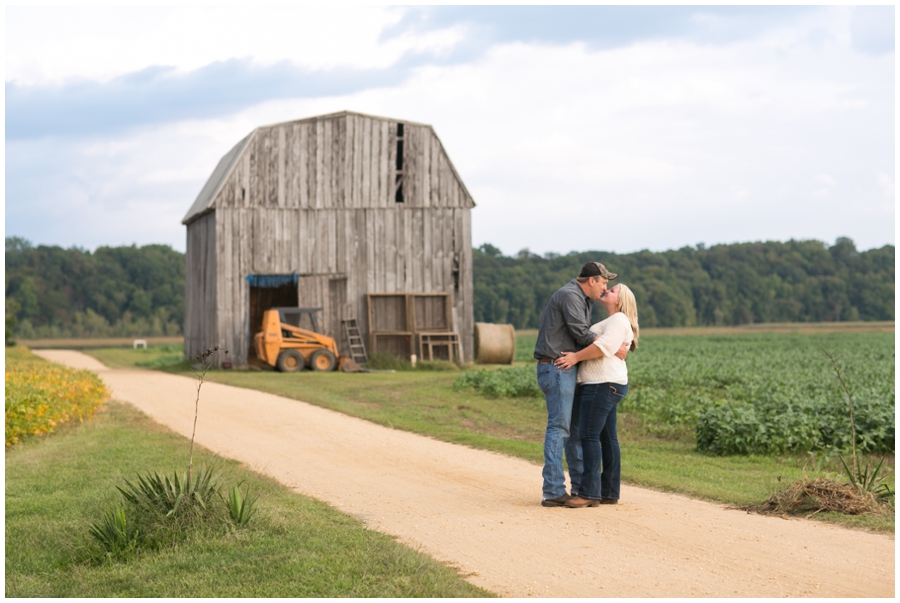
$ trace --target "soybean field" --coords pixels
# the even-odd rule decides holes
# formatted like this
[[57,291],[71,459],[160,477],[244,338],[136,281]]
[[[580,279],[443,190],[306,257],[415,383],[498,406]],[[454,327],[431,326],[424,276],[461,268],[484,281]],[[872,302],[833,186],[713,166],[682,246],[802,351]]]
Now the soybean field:
[[[841,332],[833,333],[749,333],[718,335],[652,335],[641,337],[639,349],[628,356],[630,390],[619,411],[635,416],[646,431],[663,438],[694,437],[699,450],[717,454],[755,454],[849,449],[851,437],[848,397],[825,350],[836,356],[853,405],[857,449],[869,452],[890,453],[895,446],[894,403],[894,334],[882,332]],[[484,370],[462,375],[455,387],[471,387],[488,395],[539,395],[533,371],[524,367],[500,370],[495,376]],[[522,337],[517,350],[517,359],[526,360],[534,337]]]

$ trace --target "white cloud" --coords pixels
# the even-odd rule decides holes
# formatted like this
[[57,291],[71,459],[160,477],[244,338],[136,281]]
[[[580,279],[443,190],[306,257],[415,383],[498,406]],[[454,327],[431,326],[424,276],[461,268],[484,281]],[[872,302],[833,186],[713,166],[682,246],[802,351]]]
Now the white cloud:
[[815,177],[816,187],[811,191],[811,196],[817,198],[827,197],[837,185],[837,180],[826,174],[821,174]]
[[151,66],[173,66],[182,71],[193,70],[217,61],[249,57],[261,64],[271,64],[285,60],[311,69],[327,69],[336,67],[379,68],[389,67],[409,51],[440,51],[452,47],[464,35],[460,28],[452,28],[419,36],[407,34],[386,40],[379,39],[383,29],[399,20],[403,9],[369,6],[339,7],[309,6],[280,6],[84,7],[67,6],[45,7],[6,7],[6,80],[28,85],[63,82],[75,79],[104,81]]

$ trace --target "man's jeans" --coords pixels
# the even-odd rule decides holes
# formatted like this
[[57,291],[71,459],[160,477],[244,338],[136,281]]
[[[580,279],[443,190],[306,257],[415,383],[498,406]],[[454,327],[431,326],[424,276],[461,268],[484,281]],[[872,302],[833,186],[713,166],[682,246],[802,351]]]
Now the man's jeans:
[[617,437],[617,407],[628,391],[628,386],[611,383],[584,384],[580,389],[578,400],[579,424],[584,455],[583,476],[579,493],[582,498],[598,500],[602,498],[620,499],[621,458],[619,444]]
[[581,443],[578,434],[578,411],[575,396],[577,373],[577,366],[566,370],[559,369],[552,362],[544,364],[537,363],[537,381],[545,396],[548,414],[548,421],[544,444],[543,497],[549,499],[560,497],[566,493],[562,460],[564,450],[568,466],[572,493],[578,493],[581,481],[583,466]]

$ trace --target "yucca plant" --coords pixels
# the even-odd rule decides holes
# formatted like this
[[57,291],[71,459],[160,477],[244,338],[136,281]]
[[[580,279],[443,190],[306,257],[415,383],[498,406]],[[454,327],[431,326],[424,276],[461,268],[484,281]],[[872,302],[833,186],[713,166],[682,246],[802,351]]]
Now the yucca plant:
[[124,508],[118,507],[112,510],[104,511],[100,521],[91,525],[89,531],[105,550],[108,555],[118,555],[129,551],[135,548],[138,541],[138,533],[130,527],[127,521]]
[[229,490],[228,495],[225,499],[231,520],[238,528],[246,526],[249,521],[256,511],[254,504],[259,496],[249,497],[249,488],[242,493],[238,485],[233,487]]
[[212,468],[201,469],[195,477],[188,473],[181,476],[176,472],[172,477],[162,476],[155,472],[149,473],[144,476],[138,475],[135,483],[125,480],[125,487],[117,487],[125,499],[137,508],[149,513],[169,517],[177,513],[183,504],[197,504],[204,510],[216,490],[214,479],[214,472]]
[[872,493],[878,500],[887,501],[894,496],[894,492],[890,488],[884,481],[884,476],[879,475],[880,470],[885,459],[881,459],[870,473],[868,464],[861,466],[857,464],[854,470],[849,467],[841,454],[839,458],[849,482],[861,493]]

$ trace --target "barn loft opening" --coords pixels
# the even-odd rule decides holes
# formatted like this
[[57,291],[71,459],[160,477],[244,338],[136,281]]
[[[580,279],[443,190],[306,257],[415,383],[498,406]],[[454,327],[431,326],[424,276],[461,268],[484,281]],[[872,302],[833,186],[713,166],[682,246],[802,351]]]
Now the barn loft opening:
[[403,160],[403,147],[404,127],[404,123],[397,123],[396,159],[395,192],[395,203],[404,203],[402,185],[402,175],[404,163]]
[[396,169],[398,172],[403,170],[403,150],[404,128],[404,124],[398,122],[397,127],[397,141],[396,164]]

